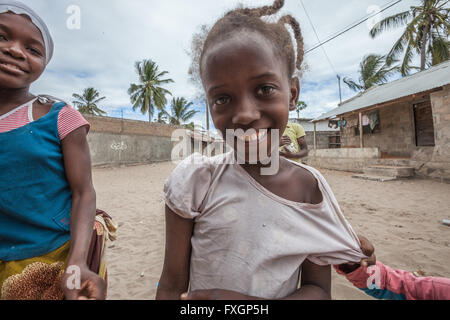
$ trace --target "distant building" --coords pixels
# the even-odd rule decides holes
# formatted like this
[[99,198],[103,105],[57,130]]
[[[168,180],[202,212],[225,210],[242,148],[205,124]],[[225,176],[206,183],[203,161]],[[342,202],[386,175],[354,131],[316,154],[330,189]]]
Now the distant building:
[[[316,123],[316,149],[340,148],[340,130],[329,126],[329,120],[324,120]],[[302,118],[298,119],[294,118],[290,118],[288,122],[296,123],[300,124],[304,129],[306,133],[306,139],[309,149],[314,149],[314,124],[312,121],[313,119]]]
[[[388,163],[396,159],[404,165],[414,166],[417,175],[450,181],[450,60],[423,71],[386,84],[373,87],[344,102],[334,109],[313,120],[318,125],[324,121],[345,121],[346,126],[341,129],[341,148],[346,149],[365,149],[365,152],[355,151],[341,152],[345,159],[351,153],[363,155],[376,154],[378,164]],[[328,167],[336,168],[338,162],[345,163],[336,158],[336,154],[330,155],[327,160],[319,159],[322,165],[329,163]],[[347,164],[340,166],[357,171],[361,171],[361,158],[352,158],[354,165]],[[326,158],[326,152],[318,152],[322,155],[316,158]]]

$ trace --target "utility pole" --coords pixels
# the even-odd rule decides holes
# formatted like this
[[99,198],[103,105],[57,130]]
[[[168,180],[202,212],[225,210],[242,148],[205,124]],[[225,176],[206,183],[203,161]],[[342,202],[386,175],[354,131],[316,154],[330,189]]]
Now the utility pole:
[[206,129],[209,134],[210,125],[209,122],[209,107],[207,102],[205,98],[204,102],[205,100],[206,112]]
[[338,75],[337,74],[339,88],[340,104],[342,104],[342,100],[341,85],[341,77]]

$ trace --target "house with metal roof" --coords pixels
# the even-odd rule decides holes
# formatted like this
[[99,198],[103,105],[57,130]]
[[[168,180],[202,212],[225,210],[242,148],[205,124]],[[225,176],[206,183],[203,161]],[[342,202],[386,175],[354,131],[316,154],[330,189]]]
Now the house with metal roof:
[[314,152],[310,153],[309,160],[310,164],[322,167],[358,172],[370,172],[375,175],[377,171],[371,167],[387,167],[392,166],[412,168],[415,175],[450,181],[450,60],[428,69],[386,84],[373,87],[342,103],[336,108],[316,118],[312,122],[317,123],[327,120],[338,124],[341,134],[341,150],[326,150],[315,148]]

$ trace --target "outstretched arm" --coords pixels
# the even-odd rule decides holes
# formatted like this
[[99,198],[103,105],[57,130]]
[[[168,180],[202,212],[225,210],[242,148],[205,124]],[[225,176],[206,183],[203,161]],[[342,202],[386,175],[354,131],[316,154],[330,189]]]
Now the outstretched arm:
[[166,235],[165,258],[162,274],[159,282],[156,297],[157,300],[179,300],[182,293],[187,291],[189,284],[190,256],[191,256],[191,240],[194,224],[193,220],[183,219],[166,206]]
[[106,286],[103,280],[96,274],[90,271],[87,265],[87,257],[91,239],[92,239],[93,227],[96,211],[96,194],[92,183],[90,154],[86,136],[86,127],[80,127],[72,132],[62,140],[61,145],[63,153],[66,176],[72,191],[71,230],[70,245],[70,249],[67,266],[77,266],[80,271],[82,285],[89,281],[89,286],[88,297],[84,296],[83,291],[78,289],[71,290],[65,285],[66,281],[70,274],[64,274],[62,285],[66,300],[83,298],[104,299]]

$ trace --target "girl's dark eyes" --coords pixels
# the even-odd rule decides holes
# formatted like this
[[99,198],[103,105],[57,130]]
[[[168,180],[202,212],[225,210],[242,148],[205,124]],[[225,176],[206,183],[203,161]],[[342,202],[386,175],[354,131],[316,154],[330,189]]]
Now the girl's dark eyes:
[[42,56],[41,52],[38,50],[31,47],[27,49],[33,54],[38,56]]
[[[274,92],[276,89],[276,87],[269,85],[263,85],[256,90],[256,94],[259,96],[263,96],[264,97],[269,96],[274,93]],[[230,102],[231,98],[227,96],[223,96],[214,100],[213,105],[220,106],[224,105]]]
[[[36,49],[32,47],[30,47],[26,49],[31,52],[33,54],[38,56],[42,56],[42,52],[41,54],[40,50]],[[0,41],[8,41],[6,37],[5,36],[0,34]]]
[[257,89],[257,93],[258,95],[267,96],[271,94],[275,91],[275,87],[267,85],[265,85]]
[[229,102],[230,99],[227,97],[221,97],[217,99],[214,102],[215,105],[220,105],[218,106],[222,105],[227,104],[225,103]]

